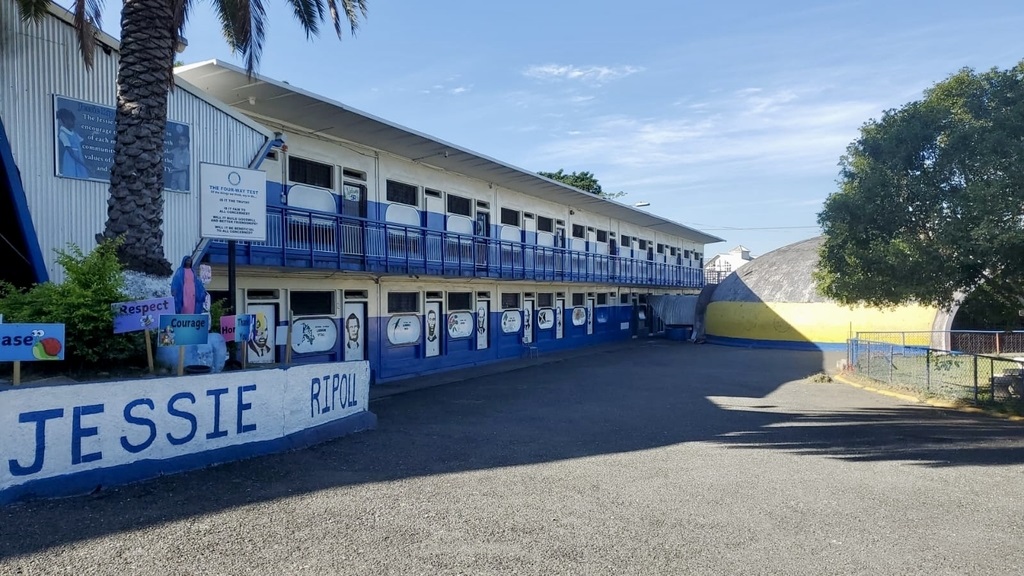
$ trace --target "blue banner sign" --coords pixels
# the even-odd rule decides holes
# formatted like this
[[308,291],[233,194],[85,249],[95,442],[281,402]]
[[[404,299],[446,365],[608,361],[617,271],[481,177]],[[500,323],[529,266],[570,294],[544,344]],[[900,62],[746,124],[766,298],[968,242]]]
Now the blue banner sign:
[[[114,156],[115,134],[115,108],[54,95],[56,174],[63,177],[109,182]],[[167,121],[164,143],[164,189],[186,192],[190,191],[191,173],[190,130],[188,125],[176,122]]]
[[112,304],[114,316],[113,327],[114,334],[118,334],[157,328],[159,316],[174,313],[174,303],[171,297],[162,298],[119,303]]
[[176,314],[174,315],[161,315],[159,319],[158,346],[174,346],[207,344],[210,330],[210,316],[205,314]]
[[65,352],[65,326],[61,324],[30,324],[2,323],[0,327],[0,362],[27,361],[63,360]]

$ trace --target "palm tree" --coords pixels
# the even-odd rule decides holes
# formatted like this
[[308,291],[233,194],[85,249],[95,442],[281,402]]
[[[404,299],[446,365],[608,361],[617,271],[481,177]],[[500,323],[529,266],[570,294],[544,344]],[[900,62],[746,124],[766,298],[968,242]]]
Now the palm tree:
[[[117,79],[116,136],[105,229],[96,239],[124,237],[118,255],[127,269],[162,276],[171,275],[171,268],[163,253],[163,182],[164,142],[167,113],[167,95],[173,84],[173,66],[178,40],[186,24],[194,0],[123,0],[119,70]],[[264,42],[267,17],[262,0],[213,0],[212,4],[219,17],[226,40],[235,53],[244,57],[248,74],[253,74],[259,63]],[[318,36],[321,23],[329,19],[340,39],[342,35],[342,10],[353,34],[367,13],[366,0],[287,0],[308,37]],[[93,64],[94,36],[99,26],[103,0],[74,0],[72,9],[82,56],[87,69]],[[16,0],[23,20],[39,20],[45,17],[50,0]]]

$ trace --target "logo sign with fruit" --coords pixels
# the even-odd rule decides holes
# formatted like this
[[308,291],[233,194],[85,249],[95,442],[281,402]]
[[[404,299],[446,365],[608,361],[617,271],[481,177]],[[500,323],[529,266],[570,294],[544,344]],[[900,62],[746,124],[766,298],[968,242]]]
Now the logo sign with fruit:
[[0,324],[0,362],[55,360],[63,360],[65,349],[65,328],[63,324]]

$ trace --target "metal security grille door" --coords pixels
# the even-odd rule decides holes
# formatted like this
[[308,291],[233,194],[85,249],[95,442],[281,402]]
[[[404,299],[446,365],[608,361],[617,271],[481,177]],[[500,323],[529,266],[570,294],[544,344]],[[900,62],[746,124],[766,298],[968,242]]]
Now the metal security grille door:
[[489,244],[487,240],[490,235],[490,217],[489,212],[477,209],[474,231],[479,240],[476,243],[475,254],[475,259],[477,267],[487,267],[489,258],[488,259]]

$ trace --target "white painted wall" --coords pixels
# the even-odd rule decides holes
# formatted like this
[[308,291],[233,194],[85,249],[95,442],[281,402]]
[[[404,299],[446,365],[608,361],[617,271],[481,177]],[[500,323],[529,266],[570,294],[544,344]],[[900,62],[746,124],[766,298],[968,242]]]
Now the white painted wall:
[[368,361],[311,365],[255,372],[231,372],[212,375],[44,387],[11,389],[0,392],[0,433],[5,439],[0,477],[0,501],[4,501],[3,491],[25,483],[89,471],[198,454],[232,446],[277,439],[367,411],[370,373]]

